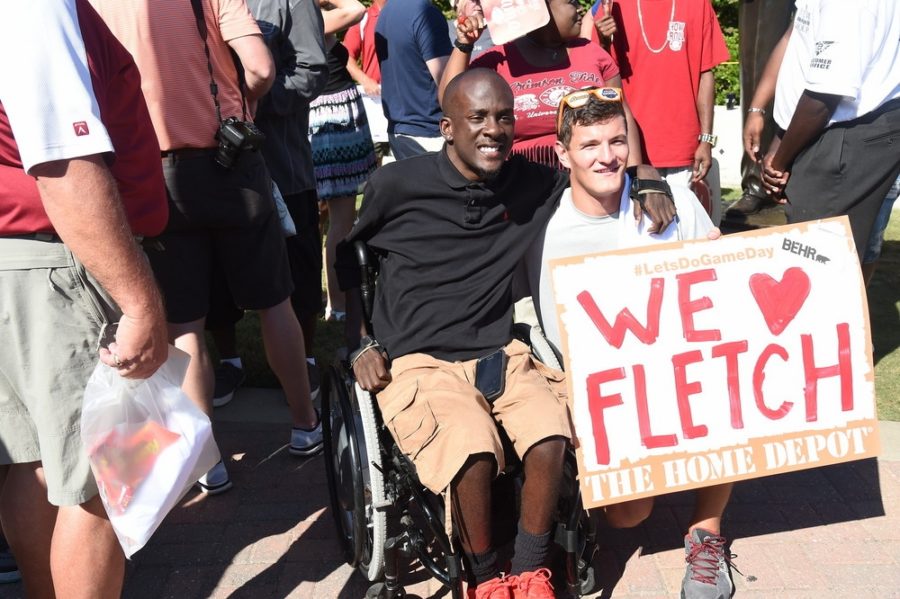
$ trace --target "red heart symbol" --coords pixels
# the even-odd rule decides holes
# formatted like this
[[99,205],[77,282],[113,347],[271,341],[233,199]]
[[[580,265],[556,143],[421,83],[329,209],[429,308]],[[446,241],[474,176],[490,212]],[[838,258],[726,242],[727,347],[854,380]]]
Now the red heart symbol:
[[775,335],[781,334],[795,317],[803,305],[810,292],[810,281],[808,275],[799,267],[792,267],[786,270],[780,282],[775,280],[767,274],[759,273],[754,274],[750,277],[749,286],[770,331]]

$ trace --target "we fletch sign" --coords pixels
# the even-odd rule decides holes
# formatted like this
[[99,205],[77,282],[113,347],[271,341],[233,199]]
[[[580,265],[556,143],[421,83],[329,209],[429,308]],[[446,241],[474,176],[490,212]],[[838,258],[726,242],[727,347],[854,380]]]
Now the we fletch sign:
[[847,218],[843,217],[732,235],[713,241],[671,243],[554,261],[552,275],[578,444],[579,471],[585,507],[595,507],[638,498],[876,456],[878,447],[871,337],[863,283]]

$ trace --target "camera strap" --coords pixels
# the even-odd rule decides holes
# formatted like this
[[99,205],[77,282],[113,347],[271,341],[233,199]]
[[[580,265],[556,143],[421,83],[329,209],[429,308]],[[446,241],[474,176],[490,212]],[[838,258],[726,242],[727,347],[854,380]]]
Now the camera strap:
[[[207,65],[210,78],[210,92],[212,96],[215,107],[218,122],[223,123],[220,104],[218,100],[218,87],[214,79],[213,70],[211,63],[209,47],[207,41],[208,31],[203,12],[202,0],[191,0],[191,4],[199,34],[203,42]],[[234,63],[238,77],[238,87],[241,95],[242,111],[242,119],[246,121],[247,117],[246,99],[244,92],[244,79],[242,66],[232,50],[231,56]]]

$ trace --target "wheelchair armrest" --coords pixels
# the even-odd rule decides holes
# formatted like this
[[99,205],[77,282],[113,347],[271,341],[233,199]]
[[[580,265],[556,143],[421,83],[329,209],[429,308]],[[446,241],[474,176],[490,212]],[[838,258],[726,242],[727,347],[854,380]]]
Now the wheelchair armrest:
[[378,272],[378,258],[368,247],[363,241],[356,241],[353,245],[361,271],[361,281],[359,289],[361,302],[367,330],[371,331],[371,322],[374,306],[376,280]]
[[513,324],[513,333],[515,338],[526,344],[531,348],[531,352],[534,357],[546,365],[559,370],[563,370],[563,365],[562,357],[545,337],[542,328],[538,325],[531,325],[527,323],[518,322]]

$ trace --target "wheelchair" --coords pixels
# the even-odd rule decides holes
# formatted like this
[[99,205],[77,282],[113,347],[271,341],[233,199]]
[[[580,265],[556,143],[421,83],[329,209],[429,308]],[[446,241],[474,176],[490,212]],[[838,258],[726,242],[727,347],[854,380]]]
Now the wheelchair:
[[[446,534],[443,500],[429,491],[418,481],[414,465],[399,449],[382,421],[375,399],[355,382],[348,362],[338,361],[326,370],[322,383],[322,416],[327,479],[331,506],[344,558],[371,583],[366,596],[371,599],[390,599],[404,597],[403,579],[407,568],[416,562],[450,591],[452,599],[463,599],[465,577],[460,544]],[[565,585],[570,597],[580,597],[596,590],[597,582],[593,562],[597,549],[594,525],[582,507],[574,452],[570,449],[567,453],[558,517],[552,537],[559,548],[565,565]],[[354,248],[362,271],[360,291],[366,323],[370,324],[377,273],[377,259],[364,244],[358,242]],[[514,466],[498,476],[493,493],[497,497],[499,486],[515,490],[521,479]],[[516,505],[515,522],[518,518],[518,502],[514,495],[512,501]]]

